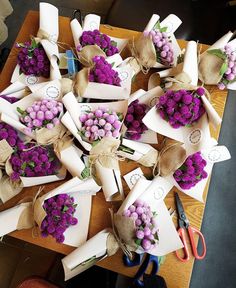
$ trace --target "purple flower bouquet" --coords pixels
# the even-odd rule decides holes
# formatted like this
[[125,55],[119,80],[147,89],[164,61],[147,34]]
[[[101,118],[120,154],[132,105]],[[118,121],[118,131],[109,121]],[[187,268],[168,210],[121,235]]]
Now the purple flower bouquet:
[[105,103],[78,103],[74,94],[70,92],[62,98],[63,103],[67,110],[65,114],[61,119],[61,121],[86,150],[90,151],[94,142],[98,142],[100,140],[104,137],[110,137],[119,138],[120,134],[119,132],[124,118],[126,114],[127,110],[127,100]]
[[81,51],[82,48],[88,45],[97,45],[108,57],[118,53],[125,47],[127,43],[127,39],[121,39],[109,36],[99,31],[100,21],[100,16],[93,14],[86,15],[83,24],[82,28],[77,19],[73,19],[71,22],[71,28],[74,40],[75,46],[77,51]]
[[226,88],[233,90],[236,90],[236,51],[235,53],[236,45],[236,39],[231,40],[233,36],[233,32],[228,32],[209,48],[205,52],[201,54],[200,58],[199,67],[199,78],[203,83],[211,85],[218,85],[218,88],[222,90]]

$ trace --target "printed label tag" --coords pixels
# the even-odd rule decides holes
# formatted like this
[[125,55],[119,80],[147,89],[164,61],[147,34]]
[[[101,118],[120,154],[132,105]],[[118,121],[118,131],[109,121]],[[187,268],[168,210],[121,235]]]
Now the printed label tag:
[[148,103],[148,106],[151,108],[155,106],[157,102],[157,100],[160,98],[158,97],[154,97],[150,99]]
[[154,193],[154,197],[156,200],[160,200],[163,196],[165,192],[164,188],[161,186],[157,187],[156,186]]
[[141,169],[142,168],[138,168],[134,170],[123,176],[129,188],[132,189],[132,188],[140,178],[145,178],[143,173]]
[[194,130],[190,132],[190,133],[187,138],[191,145],[195,145],[199,144],[202,138],[202,134],[203,134],[201,130],[201,129],[198,128]]
[[204,156],[207,160],[208,161],[212,163],[215,163],[230,159],[231,157],[231,156],[227,148],[228,147],[222,146],[216,146],[209,150],[203,151],[203,154]]
[[50,98],[54,99],[58,98],[60,93],[58,88],[54,86],[49,86],[46,90],[46,96],[48,96]]
[[39,79],[37,79],[39,78],[33,75],[30,75],[25,77],[25,81],[26,85],[33,85],[37,83]]
[[80,107],[80,111],[83,112],[87,112],[90,111],[88,112],[92,111],[92,109],[90,105],[86,104],[81,104]]

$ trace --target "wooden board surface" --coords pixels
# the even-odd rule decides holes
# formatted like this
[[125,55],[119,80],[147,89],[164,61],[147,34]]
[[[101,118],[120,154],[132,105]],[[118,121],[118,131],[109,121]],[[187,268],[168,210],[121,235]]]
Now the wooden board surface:
[[[189,262],[185,263],[178,261],[174,253],[170,253],[166,258],[165,264],[161,266],[159,274],[164,277],[169,288],[185,288],[189,287],[194,260],[192,257]],[[88,239],[90,238],[102,229],[110,226],[110,218],[108,210],[113,204],[105,202],[103,192],[99,192],[93,199]],[[70,253],[75,248],[62,244],[58,244],[51,238],[32,237],[32,229],[27,230],[15,231],[9,235],[26,241],[58,252],[64,254]],[[192,225],[198,228],[201,228],[205,205],[182,193],[181,198],[187,215]],[[119,250],[118,253],[99,262],[98,265],[105,268],[131,277],[136,273],[138,267],[130,268],[125,267],[122,262],[122,254]],[[30,35],[36,35],[38,29],[39,17],[38,12],[30,11],[27,16],[16,40],[18,42],[23,42],[28,40]],[[9,85],[11,76],[16,64],[17,49],[13,48],[9,57],[1,74],[0,81],[0,92]],[[207,87],[211,94],[211,100],[219,115],[223,116],[227,93],[219,90],[215,86]],[[73,46],[73,41],[69,23],[71,19],[64,17],[60,17],[59,23],[60,35],[59,40],[62,44],[65,43],[69,44],[68,48]],[[130,38],[138,36],[139,32],[103,25],[100,30],[109,35],[121,38]],[[18,195],[0,207],[0,211],[16,205],[22,198],[32,195],[40,188],[36,186],[25,189]],[[148,77],[155,71],[151,70],[148,75],[138,74],[132,87],[133,92],[141,88],[147,90]],[[131,161],[126,161],[121,164],[121,170],[123,175],[131,171],[139,165]],[[177,191],[177,189],[173,189],[167,196],[165,200],[167,207],[175,207],[174,202],[173,191]],[[45,193],[62,184],[63,181],[49,184],[45,185]],[[215,131],[211,128],[212,136],[218,139],[220,127]],[[149,176],[152,170],[142,167],[144,174]],[[182,49],[186,46],[186,41],[180,39],[179,43]],[[207,184],[204,194],[204,200],[206,200],[208,189]],[[125,193],[128,193],[128,188],[123,181]],[[206,49],[207,45],[202,45],[202,51]],[[127,51],[124,51],[124,57],[128,53]],[[208,247],[209,252],[212,247]]]

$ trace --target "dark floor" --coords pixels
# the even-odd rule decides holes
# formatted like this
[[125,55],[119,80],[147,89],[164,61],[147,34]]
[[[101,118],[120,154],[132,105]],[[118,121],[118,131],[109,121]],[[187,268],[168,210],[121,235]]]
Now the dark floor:
[[[194,268],[190,288],[213,288],[217,287],[228,288],[236,287],[236,278],[234,257],[236,256],[236,237],[234,215],[236,200],[235,188],[236,184],[235,176],[236,166],[236,134],[233,130],[233,126],[236,121],[236,94],[230,91],[223,121],[219,143],[228,146],[232,156],[232,160],[215,165],[210,186],[202,230],[205,236],[207,245],[207,255],[204,261],[196,261]],[[38,275],[46,278],[62,287],[70,288],[81,287],[95,287],[90,281],[95,278],[103,288],[115,287],[116,275],[98,267],[94,267],[64,284],[63,279],[63,273],[60,260],[61,256],[50,251],[5,236],[2,243],[0,241],[0,288],[15,288],[17,283],[25,277],[32,275]],[[90,11],[99,13],[112,25],[140,30],[144,28],[145,19],[151,12],[146,10],[156,1],[146,0],[125,0],[115,1],[109,0],[91,1],[82,1],[74,0],[66,1],[52,0],[47,2],[54,4],[60,9],[60,15],[71,16],[74,9],[80,8],[84,14]],[[201,42],[210,44],[218,39],[221,35],[229,30],[235,30],[236,11],[234,7],[228,8],[224,0],[187,0],[193,7],[193,27],[186,38],[197,39]],[[11,0],[14,10],[13,14],[9,16],[6,22],[9,29],[9,38],[2,44],[0,48],[12,46],[19,29],[28,10],[38,10],[38,0]],[[137,8],[125,13],[121,17],[119,11],[124,3],[128,5],[136,3]],[[112,2],[116,2],[112,7],[111,13],[106,17]],[[184,9],[182,2],[175,1],[177,5]],[[137,17],[139,12],[144,16]],[[144,2],[145,6],[139,6]],[[121,288],[127,288],[124,284]],[[163,0],[167,7],[167,2]],[[146,8],[144,12],[142,7]]]

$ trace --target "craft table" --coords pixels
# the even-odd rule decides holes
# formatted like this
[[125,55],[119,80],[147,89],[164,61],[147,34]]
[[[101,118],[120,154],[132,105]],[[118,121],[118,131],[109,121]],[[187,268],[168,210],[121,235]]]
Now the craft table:
[[[169,288],[185,288],[189,287],[194,261],[193,257],[187,263],[183,263],[178,260],[173,252],[167,256],[160,269],[159,274],[164,277]],[[101,230],[110,226],[110,218],[108,208],[113,205],[105,201],[103,193],[99,192],[93,197],[92,208],[88,238],[90,238]],[[10,235],[14,237],[66,255],[71,252],[74,248],[63,244],[56,243],[54,239],[50,237],[46,238],[36,237],[32,237],[32,229],[12,232]],[[191,225],[200,229],[203,218],[205,205],[186,195],[180,192],[180,196]],[[118,253],[99,262],[98,265],[109,270],[132,277],[135,273],[138,267],[130,268],[124,266],[122,260],[122,253],[120,249]],[[17,37],[16,42],[23,42],[29,40],[30,35],[36,35],[38,30],[39,22],[39,13],[34,11],[29,11]],[[0,77],[0,92],[10,84],[11,76],[16,65],[17,49],[13,47]],[[223,116],[224,109],[227,95],[226,91],[220,91],[216,86],[207,87],[211,94],[211,100],[216,110],[220,116]],[[66,17],[59,17],[59,27],[60,31],[59,42],[68,44],[67,49],[74,45],[70,28],[70,19]],[[138,36],[139,32],[102,25],[101,31],[109,35],[121,38],[130,38]],[[34,187],[26,188],[18,195],[0,207],[0,211],[7,209],[17,204],[20,200],[36,193],[39,187]],[[148,75],[139,74],[133,83],[132,88],[132,92],[142,88],[147,90],[148,77],[155,71],[151,70]],[[125,161],[120,164],[122,176],[138,167],[138,164],[131,161]],[[165,199],[166,206],[175,208],[174,202],[173,191],[178,189],[173,188]],[[62,184],[62,181],[45,185],[45,193]],[[220,131],[220,126],[216,132],[211,128],[211,135],[217,139]],[[146,176],[151,175],[151,171],[149,168],[141,167]],[[204,199],[206,202],[209,182],[204,191]],[[181,48],[185,47],[187,41],[181,40],[179,42]],[[123,180],[125,193],[129,189]],[[201,51],[203,51],[208,47],[202,44]],[[208,252],[211,248],[212,247],[208,247]],[[127,51],[124,51],[124,57]],[[67,180],[71,177],[68,175]],[[177,218],[174,218],[175,223]]]

